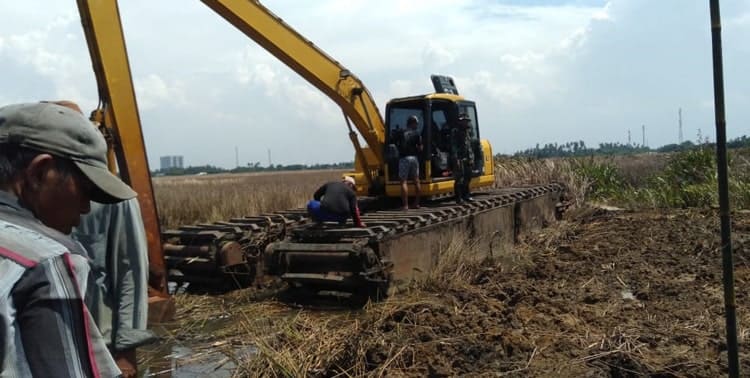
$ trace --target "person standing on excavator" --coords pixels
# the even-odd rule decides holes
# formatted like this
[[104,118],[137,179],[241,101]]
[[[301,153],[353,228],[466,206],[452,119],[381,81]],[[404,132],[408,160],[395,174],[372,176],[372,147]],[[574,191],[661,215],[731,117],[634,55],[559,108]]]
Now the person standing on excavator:
[[451,137],[451,159],[454,182],[454,188],[455,200],[458,205],[465,201],[469,202],[474,200],[470,194],[469,184],[471,179],[474,162],[474,156],[472,148],[471,129],[471,119],[466,113],[459,114],[457,126],[452,130]]
[[417,115],[410,115],[407,120],[407,127],[403,134],[399,151],[400,157],[398,167],[398,171],[401,187],[402,206],[404,210],[409,210],[408,195],[408,181],[413,180],[415,187],[415,199],[411,207],[419,208],[420,198],[419,163],[418,157],[423,148],[421,134],[417,131],[419,122]]
[[315,222],[336,222],[343,224],[351,215],[355,226],[365,228],[365,224],[361,220],[355,190],[356,183],[353,177],[349,176],[345,176],[342,181],[335,181],[324,184],[314,193],[314,199],[309,201],[307,205],[308,213]]
[[26,103],[0,107],[0,288],[4,289],[0,299],[0,372],[0,376],[113,377],[120,373],[84,301],[87,290],[92,284],[88,256],[85,250],[67,235],[79,224],[81,215],[90,212],[90,200],[101,203],[114,203],[136,197],[136,193],[107,169],[107,149],[105,140],[80,113],[67,107],[51,103]]

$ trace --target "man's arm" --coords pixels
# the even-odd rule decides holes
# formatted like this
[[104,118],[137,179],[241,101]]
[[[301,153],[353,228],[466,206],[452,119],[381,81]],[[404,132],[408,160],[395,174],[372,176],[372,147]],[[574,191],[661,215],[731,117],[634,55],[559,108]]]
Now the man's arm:
[[357,227],[365,227],[365,224],[361,220],[360,214],[357,201],[356,196],[352,191],[349,196],[349,206],[351,211],[351,215],[354,223]]
[[323,195],[325,195],[327,184],[324,184],[315,192],[313,196],[314,200],[319,201],[320,201]]
[[114,376],[119,374],[111,359],[105,345],[84,304],[81,291],[75,275],[89,271],[85,268],[75,268],[74,264],[86,264],[82,257],[65,254],[41,262],[27,271],[14,287],[12,294],[17,313],[17,321],[20,334],[17,339],[22,345],[32,376],[85,377],[99,375]]
[[112,227],[119,232],[113,232],[109,235],[110,239],[107,252],[117,266],[115,271],[117,275],[113,279],[112,286],[114,290],[112,323],[112,349],[116,362],[126,375],[132,370],[133,377],[137,367],[135,355],[135,348],[155,340],[155,335],[147,329],[148,305],[148,254],[146,237],[139,206],[137,200],[133,199],[112,206],[116,206],[112,215]]

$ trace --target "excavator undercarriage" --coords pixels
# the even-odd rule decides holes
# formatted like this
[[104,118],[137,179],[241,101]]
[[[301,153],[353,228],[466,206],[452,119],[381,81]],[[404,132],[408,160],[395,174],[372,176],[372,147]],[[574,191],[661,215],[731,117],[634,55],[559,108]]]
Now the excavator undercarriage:
[[476,193],[473,203],[459,205],[450,199],[426,202],[420,209],[402,211],[397,208],[367,211],[362,215],[367,228],[354,228],[350,225],[318,224],[310,221],[303,208],[252,217],[237,218],[224,222],[184,227],[164,233],[166,260],[172,281],[211,285],[215,289],[248,286],[263,275],[279,277],[293,287],[303,287],[308,290],[366,294],[370,296],[383,296],[433,268],[455,231],[465,232],[475,243],[476,247],[466,253],[479,258],[508,249],[522,232],[542,227],[555,220],[559,213],[564,188],[559,183],[537,186],[497,189]]

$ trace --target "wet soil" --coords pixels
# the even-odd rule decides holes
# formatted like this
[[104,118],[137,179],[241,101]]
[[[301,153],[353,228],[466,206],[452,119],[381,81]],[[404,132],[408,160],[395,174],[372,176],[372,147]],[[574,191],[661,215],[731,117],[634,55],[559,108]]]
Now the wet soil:
[[[306,338],[328,338],[336,342],[337,348],[296,348],[315,355],[315,368],[305,374],[317,376],[356,375],[412,376],[523,376],[618,377],[652,376],[667,377],[712,377],[726,374],[726,343],[718,214],[712,210],[626,211],[607,211],[600,209],[580,209],[569,212],[565,220],[526,238],[509,256],[472,266],[459,281],[415,289],[349,315],[331,314],[339,319],[314,329],[291,322],[266,321],[265,325],[246,329],[286,340],[284,347],[303,339],[289,341],[287,329],[300,327],[297,333],[315,333]],[[750,213],[733,213],[735,283],[741,366],[746,375],[750,370],[750,330],[750,301],[747,292],[750,275]],[[242,293],[233,293],[230,297],[202,299],[207,304],[205,313],[181,310],[181,320],[214,316],[219,313],[257,314],[253,324],[275,316],[289,319],[307,311],[264,299],[259,302],[240,300]],[[239,333],[223,331],[204,336],[203,343],[248,339]],[[185,342],[194,337],[176,330],[173,338]],[[259,371],[243,370],[240,375],[264,375]],[[315,317],[326,317],[325,313],[316,313]]]
[[[718,376],[726,374],[725,326],[718,216],[714,211],[616,212],[589,209],[568,215],[567,220],[526,239],[526,250],[516,251],[528,259],[516,266],[487,266],[477,271],[468,286],[426,296],[422,302],[404,306],[385,319],[376,319],[351,339],[349,350],[364,351],[368,371],[378,371],[387,363],[387,370],[402,375],[472,375],[551,376],[621,377],[638,376]],[[747,352],[750,302],[746,293],[750,279],[748,241],[750,237],[750,213],[734,214],[735,276],[742,371],[750,373],[750,356]],[[357,356],[351,354],[336,361],[329,373],[340,372],[357,361]]]

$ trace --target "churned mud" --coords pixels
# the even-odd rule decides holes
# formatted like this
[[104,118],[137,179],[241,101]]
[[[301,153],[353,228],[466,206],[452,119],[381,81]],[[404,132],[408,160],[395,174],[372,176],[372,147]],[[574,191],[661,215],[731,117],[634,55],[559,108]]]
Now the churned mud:
[[[526,238],[517,248],[491,261],[446,264],[437,274],[381,303],[370,304],[362,310],[325,310],[297,307],[246,290],[216,297],[197,297],[179,299],[183,304],[176,324],[167,328],[168,340],[208,352],[215,343],[233,346],[221,358],[231,358],[234,375],[385,376],[561,376],[565,377],[692,376],[718,376],[726,374],[726,345],[718,214],[714,211],[676,210],[634,212],[593,209],[580,209],[569,212],[563,221]],[[750,372],[748,295],[750,232],[750,213],[735,213],[733,217],[736,298],[742,372]],[[203,327],[200,319],[221,319],[221,327]],[[236,352],[251,347],[252,353],[238,358]]]

